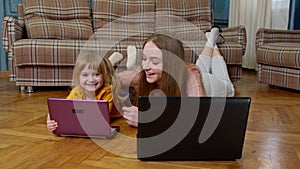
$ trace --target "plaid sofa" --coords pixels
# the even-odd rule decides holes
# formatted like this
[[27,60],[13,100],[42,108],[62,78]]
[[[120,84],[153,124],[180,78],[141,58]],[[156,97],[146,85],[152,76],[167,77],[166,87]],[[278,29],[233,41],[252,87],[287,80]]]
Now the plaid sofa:
[[[136,45],[139,54],[136,61],[140,61],[141,46],[147,37],[154,33],[163,33],[175,36],[184,42],[186,53],[185,55],[186,61],[195,63],[197,56],[204,46],[205,42],[203,32],[211,27],[212,23],[212,13],[209,0],[185,0],[181,1],[165,0],[93,0],[92,9],[88,0],[23,0],[22,4],[18,4],[18,17],[5,16],[3,23],[2,36],[3,47],[8,54],[10,77],[10,81],[15,81],[17,86],[70,86],[72,83],[72,74],[77,55],[83,50],[95,50],[100,52],[103,56],[107,56],[114,51],[120,52],[125,56],[123,60],[118,63],[119,67],[126,65],[126,50],[128,45]],[[224,57],[228,67],[229,74],[232,80],[236,80],[241,78],[242,71],[241,64],[246,45],[246,31],[244,26],[237,26],[236,27],[224,28],[222,34],[225,39],[225,43],[219,44],[220,51]]]
[[278,30],[261,28],[257,31],[256,38],[256,55],[258,66],[257,77],[259,82],[265,83],[271,85],[276,86],[298,90],[300,90],[300,30]]

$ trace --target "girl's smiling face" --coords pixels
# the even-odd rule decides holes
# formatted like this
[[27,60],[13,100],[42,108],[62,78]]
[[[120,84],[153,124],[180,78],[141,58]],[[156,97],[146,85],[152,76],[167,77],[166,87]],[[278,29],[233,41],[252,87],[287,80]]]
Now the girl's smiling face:
[[104,82],[103,81],[103,75],[101,73],[94,69],[89,66],[91,65],[86,65],[82,71],[81,71],[79,80],[80,82],[81,88],[82,86],[83,90],[84,88],[86,93],[95,93],[95,91],[101,88]]
[[161,79],[162,75],[163,63],[162,55],[163,55],[161,50],[151,41],[150,41],[146,43],[144,47],[143,52],[142,67],[146,75],[146,79],[148,83],[155,83],[155,82],[159,83]]

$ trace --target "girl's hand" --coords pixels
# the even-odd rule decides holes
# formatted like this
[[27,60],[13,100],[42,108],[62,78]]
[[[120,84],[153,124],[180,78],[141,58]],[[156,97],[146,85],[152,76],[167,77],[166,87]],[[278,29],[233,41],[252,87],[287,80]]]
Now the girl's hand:
[[56,121],[50,119],[49,115],[48,114],[47,121],[47,126],[48,130],[52,132],[53,131],[58,127],[58,125]]
[[123,112],[123,116],[126,120],[126,121],[129,125],[134,127],[138,127],[138,107],[134,106],[130,106],[132,107],[122,107]]
[[49,131],[54,131],[58,126],[57,122],[53,120],[47,120],[47,127]]

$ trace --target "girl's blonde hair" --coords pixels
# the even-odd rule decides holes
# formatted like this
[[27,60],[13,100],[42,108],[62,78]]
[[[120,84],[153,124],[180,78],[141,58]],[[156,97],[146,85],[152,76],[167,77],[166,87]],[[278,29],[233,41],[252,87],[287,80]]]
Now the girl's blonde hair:
[[77,60],[75,64],[73,75],[73,87],[79,85],[80,81],[79,79],[81,71],[87,66],[89,66],[90,69],[96,70],[103,75],[103,78],[104,86],[108,86],[113,83],[114,77],[113,79],[114,70],[112,65],[109,60],[105,57],[100,56],[100,54],[96,52],[92,51],[84,51],[79,53]]

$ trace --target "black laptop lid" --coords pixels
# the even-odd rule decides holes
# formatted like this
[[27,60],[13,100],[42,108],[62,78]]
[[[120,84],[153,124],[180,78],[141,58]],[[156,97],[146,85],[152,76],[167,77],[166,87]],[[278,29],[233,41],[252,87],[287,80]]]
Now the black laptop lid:
[[247,97],[232,97],[228,98],[208,97],[147,97],[141,96],[139,99],[139,106],[138,145],[138,158],[142,160],[232,160],[241,158],[251,98]]

